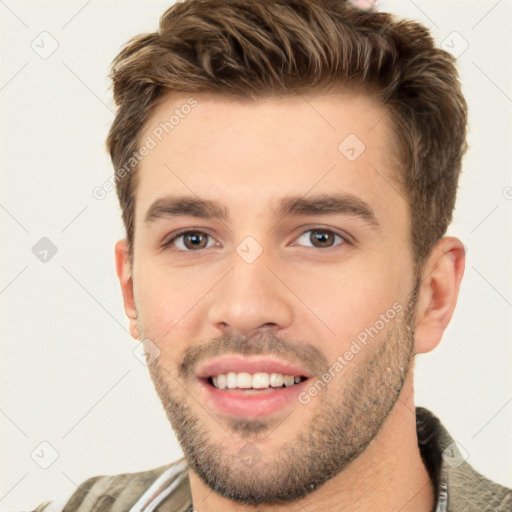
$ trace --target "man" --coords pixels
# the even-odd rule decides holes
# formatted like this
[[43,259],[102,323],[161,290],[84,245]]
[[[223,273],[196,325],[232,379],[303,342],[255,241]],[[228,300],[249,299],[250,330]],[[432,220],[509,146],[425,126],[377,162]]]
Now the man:
[[[454,311],[465,264],[463,243],[444,234],[451,220],[466,137],[466,107],[452,56],[437,48],[425,27],[381,13],[363,13],[338,0],[238,1],[188,0],[173,5],[161,18],[159,31],[132,39],[115,60],[111,71],[118,110],[107,143],[116,172],[116,184],[127,237],[116,244],[116,265],[132,336],[143,343],[154,386],[186,457],[180,461],[145,472],[92,478],[80,485],[62,511],[236,511],[240,510],[383,511],[507,511],[512,507],[512,492],[482,477],[465,462],[452,438],[432,413],[414,404],[413,371],[415,355],[435,349]],[[36,510],[57,510],[47,502]]]

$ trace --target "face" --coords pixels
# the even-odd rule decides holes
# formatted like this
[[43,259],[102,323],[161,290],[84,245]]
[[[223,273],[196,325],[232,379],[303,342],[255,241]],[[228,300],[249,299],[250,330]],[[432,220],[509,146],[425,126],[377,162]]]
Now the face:
[[[155,387],[192,470],[216,492],[228,498],[250,504],[286,502],[303,497],[346,468],[375,437],[395,403],[409,368],[413,350],[415,283],[409,236],[409,211],[393,178],[392,140],[383,109],[367,97],[344,94],[242,102],[205,95],[171,94],[156,107],[141,139],[157,141],[140,164],[136,194],[134,254],[132,281],[138,333],[149,351],[159,355],[148,365]],[[181,115],[167,135],[161,128],[178,109]]]

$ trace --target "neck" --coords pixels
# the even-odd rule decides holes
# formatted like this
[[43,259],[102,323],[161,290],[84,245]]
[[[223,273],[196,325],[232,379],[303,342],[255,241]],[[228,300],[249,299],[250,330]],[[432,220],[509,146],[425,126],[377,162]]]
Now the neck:
[[[362,454],[345,469],[321,487],[300,501],[301,508],[313,512],[322,512],[326,511],[355,512],[371,510],[378,510],[382,512],[430,512],[434,507],[434,488],[421,458],[418,446],[414,399],[412,370],[407,378],[399,398],[379,432]],[[222,510],[228,512],[254,512],[256,508],[229,500],[212,492],[199,478],[196,473],[191,470],[189,474],[192,498],[195,512],[206,512]],[[257,511],[285,512],[297,509],[298,502],[276,506],[258,506]]]

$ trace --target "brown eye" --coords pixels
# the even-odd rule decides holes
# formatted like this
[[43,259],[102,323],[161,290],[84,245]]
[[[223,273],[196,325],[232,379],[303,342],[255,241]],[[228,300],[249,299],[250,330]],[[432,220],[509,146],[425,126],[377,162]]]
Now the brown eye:
[[314,245],[316,242],[318,247],[331,247],[335,240],[334,233],[327,231],[315,230],[311,230],[310,239]]
[[308,230],[301,234],[297,239],[297,242],[292,245],[304,245],[319,249],[335,249],[339,246],[347,242],[341,235],[330,230],[317,228]]
[[207,247],[207,239],[208,235],[200,232],[190,232],[183,235],[184,245],[189,249],[201,249]]
[[186,252],[192,252],[211,247],[213,244],[208,245],[208,239],[214,242],[213,238],[206,233],[199,231],[187,231],[179,234],[170,239],[167,243],[164,244],[164,247],[172,247],[179,251]]

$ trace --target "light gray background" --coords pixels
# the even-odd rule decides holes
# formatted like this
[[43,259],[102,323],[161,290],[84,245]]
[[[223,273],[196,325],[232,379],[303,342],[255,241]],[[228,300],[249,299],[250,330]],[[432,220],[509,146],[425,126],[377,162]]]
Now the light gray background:
[[[110,63],[125,42],[134,35],[156,29],[159,16],[172,2],[83,1],[49,2],[0,0],[2,63],[0,85],[2,124],[2,180],[0,215],[3,255],[0,289],[2,312],[2,341],[1,466],[0,511],[30,509],[42,501],[72,494],[77,485],[93,475],[140,471],[164,465],[182,456],[145,368],[132,353],[138,344],[129,336],[114,264],[114,244],[123,234],[115,191],[101,201],[92,198],[92,188],[103,183],[113,172],[103,144],[114,113],[106,74]],[[470,149],[464,164],[455,219],[448,233],[460,237],[468,248],[466,272],[457,309],[440,346],[432,353],[418,358],[416,375],[417,403],[434,411],[469,455],[469,461],[478,471],[501,483],[512,487],[511,284],[511,67],[512,1],[449,1],[405,0],[381,2],[380,9],[417,19],[431,28],[436,40],[458,52],[470,45],[458,58],[464,91],[470,107]],[[48,237],[59,251],[44,264],[31,251],[40,238]],[[44,60],[31,47],[48,52],[52,43],[42,32],[47,31],[60,47]],[[47,470],[39,466],[51,463],[54,449],[59,456]]]

